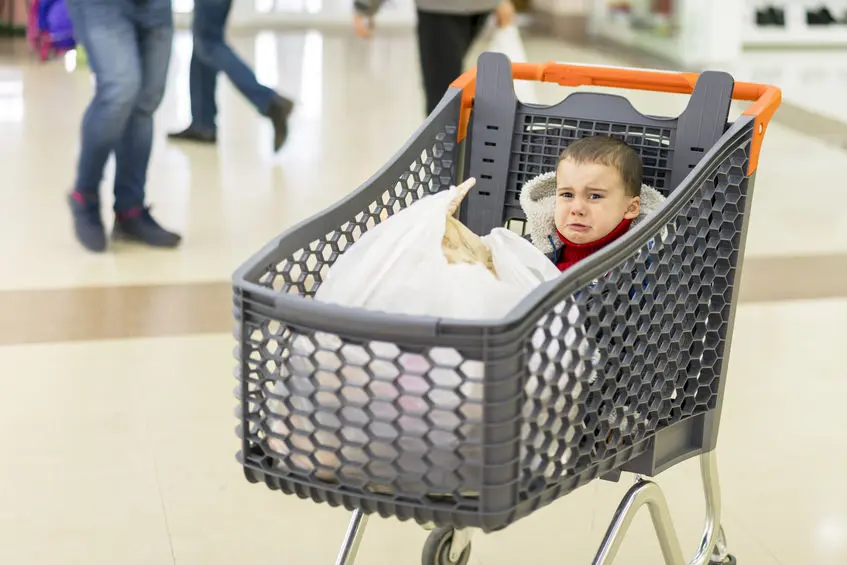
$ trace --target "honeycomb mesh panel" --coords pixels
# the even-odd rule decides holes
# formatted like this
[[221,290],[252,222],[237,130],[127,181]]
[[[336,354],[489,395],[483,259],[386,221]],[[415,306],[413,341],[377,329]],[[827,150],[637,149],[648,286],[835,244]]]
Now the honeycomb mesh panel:
[[272,320],[257,320],[249,324],[251,349],[262,354],[247,357],[247,419],[250,423],[244,437],[258,449],[253,452],[255,462],[266,460],[272,472],[293,476],[309,483],[330,485],[359,492],[396,494],[419,504],[433,495],[451,495],[457,508],[470,503],[463,499],[468,489],[479,488],[480,436],[482,421],[482,362],[466,359],[456,349],[439,347],[419,348],[386,342],[349,340],[335,334],[296,329]]

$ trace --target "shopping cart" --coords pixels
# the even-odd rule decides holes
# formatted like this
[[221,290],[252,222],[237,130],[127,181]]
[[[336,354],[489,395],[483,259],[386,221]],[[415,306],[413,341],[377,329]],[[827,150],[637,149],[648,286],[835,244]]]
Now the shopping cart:
[[[337,563],[352,564],[369,514],[412,520],[432,529],[424,548],[423,565],[468,563],[471,531],[496,532],[595,479],[618,480],[625,471],[637,479],[620,504],[594,562],[611,563],[636,511],[648,505],[668,565],[685,563],[665,499],[652,477],[696,455],[700,460],[707,510],[705,533],[693,563],[731,563],[720,526],[720,500],[715,453],[755,173],[765,130],[782,97],[777,87],[738,82],[720,71],[695,74],[561,64],[511,64],[504,55],[483,53],[476,68],[457,80],[433,113],[383,169],[339,203],[286,231],[247,261],[234,276],[241,448],[238,457],[248,481],[354,512]],[[559,154],[571,141],[593,133],[618,136],[642,154],[645,181],[668,196],[660,209],[622,238],[536,290],[499,322],[412,317],[336,306],[311,300],[331,265],[364,232],[420,198],[474,176],[478,183],[459,210],[462,221],[478,234],[523,219],[518,196],[524,181],[554,168]],[[685,111],[677,117],[643,116],[622,96],[577,90],[555,106],[527,105],[515,99],[513,78],[550,82],[566,86],[588,85],[691,94]],[[753,102],[734,123],[728,121],[732,99]]]

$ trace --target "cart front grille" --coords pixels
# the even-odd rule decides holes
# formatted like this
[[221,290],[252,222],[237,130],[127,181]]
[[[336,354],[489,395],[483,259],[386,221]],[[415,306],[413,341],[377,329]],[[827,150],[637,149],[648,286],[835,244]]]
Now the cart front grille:
[[256,452],[273,473],[288,475],[308,484],[319,484],[370,493],[401,493],[404,499],[422,504],[433,496],[449,496],[457,507],[472,504],[463,497],[480,482],[483,362],[466,359],[457,349],[441,347],[418,348],[396,343],[352,340],[331,333],[294,328],[274,320],[258,318],[248,324],[249,334],[245,376],[246,440],[260,449]]

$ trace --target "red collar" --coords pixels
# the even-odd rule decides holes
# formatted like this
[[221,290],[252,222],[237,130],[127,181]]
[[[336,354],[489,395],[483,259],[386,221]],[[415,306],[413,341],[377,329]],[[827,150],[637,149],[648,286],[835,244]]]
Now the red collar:
[[558,236],[565,245],[559,257],[559,261],[557,266],[561,272],[572,266],[579,261],[593,254],[614,241],[627,232],[631,225],[633,219],[623,219],[617,227],[604,237],[595,241],[582,244],[573,243],[568,240],[557,230]]

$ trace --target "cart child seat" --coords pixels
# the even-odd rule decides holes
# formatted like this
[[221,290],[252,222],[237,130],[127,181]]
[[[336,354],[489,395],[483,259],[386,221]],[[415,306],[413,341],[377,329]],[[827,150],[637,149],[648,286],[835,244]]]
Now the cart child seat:
[[[513,64],[502,54],[484,53],[473,70],[460,77],[418,131],[379,172],[343,200],[280,235],[241,266],[234,276],[240,449],[238,457],[248,480],[317,502],[453,528],[501,529],[594,479],[630,472],[653,476],[682,461],[715,449],[754,178],[763,135],[781,96],[776,88],[736,82],[727,73],[686,74],[559,64]],[[460,210],[460,219],[479,235],[523,217],[518,198],[523,183],[555,168],[559,153],[574,139],[593,134],[617,136],[641,153],[645,181],[668,197],[660,209],[620,239],[534,291],[504,319],[493,322],[405,316],[334,306],[311,300],[331,265],[361,234],[412,202],[474,176],[478,182]],[[565,86],[594,85],[691,94],[686,110],[677,117],[644,116],[621,96],[577,91],[554,106],[524,104],[514,96],[514,78],[555,82]],[[732,99],[753,101],[738,120],[727,122]],[[407,391],[401,382],[410,373],[427,386]],[[403,398],[417,398],[414,411],[404,410]]]

